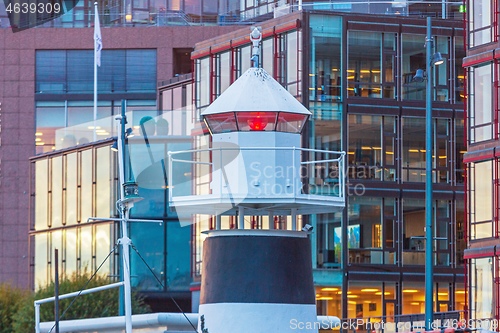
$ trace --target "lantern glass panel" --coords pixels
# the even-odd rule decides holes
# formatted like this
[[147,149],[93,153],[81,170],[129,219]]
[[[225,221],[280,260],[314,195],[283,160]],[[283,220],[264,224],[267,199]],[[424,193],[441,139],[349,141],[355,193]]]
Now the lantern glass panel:
[[205,116],[206,121],[212,133],[215,134],[228,132],[237,131],[236,121],[235,116],[233,112],[228,112],[230,113],[214,114]]

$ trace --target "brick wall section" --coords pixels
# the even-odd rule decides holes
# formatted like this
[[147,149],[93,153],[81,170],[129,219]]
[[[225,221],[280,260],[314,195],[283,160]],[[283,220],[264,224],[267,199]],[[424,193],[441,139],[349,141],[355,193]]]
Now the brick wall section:
[[[1,105],[0,118],[1,123],[0,140],[0,283],[8,281],[14,285],[25,288],[29,287],[29,215],[29,157],[34,156],[35,115],[34,111],[35,101],[34,97],[35,85],[35,51],[55,49],[93,49],[93,28],[35,28],[13,34],[10,29],[0,29],[0,101]],[[184,48],[193,47],[198,42],[232,31],[241,27],[198,26],[188,27],[142,27],[120,28],[102,28],[103,49],[143,48],[157,48],[157,81],[166,80],[172,77],[173,65],[173,48]]]

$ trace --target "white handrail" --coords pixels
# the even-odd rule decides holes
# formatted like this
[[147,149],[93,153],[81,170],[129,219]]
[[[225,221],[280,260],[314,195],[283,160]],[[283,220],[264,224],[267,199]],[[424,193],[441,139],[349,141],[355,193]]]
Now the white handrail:
[[[179,151],[169,152],[169,155],[173,155],[187,153],[204,152],[208,152],[216,150],[274,150],[293,150],[293,147],[233,147],[219,147],[217,148],[211,148],[195,149]],[[343,151],[333,151],[316,149],[306,148],[295,148],[296,150],[323,153],[338,154],[343,156],[347,154]]]
[[[345,196],[345,191],[344,187],[346,182],[346,173],[344,169],[345,165],[345,157],[348,155],[343,151],[332,151],[320,149],[293,147],[210,147],[212,148],[193,149],[180,151],[168,152],[169,178],[172,183],[173,179],[173,175],[172,171],[174,162],[185,163],[193,165],[209,165],[213,166],[214,162],[205,162],[196,160],[178,158],[174,158],[174,155],[183,154],[192,154],[204,152],[211,152],[218,151],[221,166],[222,168],[222,155],[224,151],[289,151],[292,153],[293,171],[297,179],[300,177],[295,169],[295,152],[299,151],[301,152],[318,153],[328,155],[336,155],[339,157],[316,160],[299,161],[300,166],[315,165],[326,163],[337,163],[338,172],[334,178],[338,180],[338,184],[339,188],[337,194],[333,196],[343,200]],[[292,184],[292,193],[295,193],[296,188],[295,179]],[[176,195],[172,192],[169,197],[170,203]],[[222,193],[223,178],[222,180],[221,178],[219,192]]]
[[[133,326],[138,329],[153,329],[159,327],[167,327],[167,331],[174,331],[181,332],[194,331],[182,313],[152,313],[150,314],[141,314],[132,316]],[[107,331],[111,330],[116,331],[121,331],[125,326],[125,322],[124,317],[107,317],[103,318],[99,318],[72,320],[60,321],[60,332],[84,332],[104,330]],[[331,329],[340,327],[341,323],[339,317],[329,316],[317,316],[317,322],[324,329]],[[198,321],[198,313],[186,313],[186,315],[192,323],[196,326]],[[54,322],[45,322],[41,324],[43,332],[48,331],[53,326]]]
[[[125,283],[121,282],[116,282],[118,283],[114,283],[102,286],[87,289],[82,291],[74,292],[62,295],[59,296],[59,299],[64,299],[86,294],[114,288],[122,286]],[[55,296],[51,297],[34,301],[35,311],[35,329],[36,333],[40,333],[40,304],[51,302],[55,301]]]

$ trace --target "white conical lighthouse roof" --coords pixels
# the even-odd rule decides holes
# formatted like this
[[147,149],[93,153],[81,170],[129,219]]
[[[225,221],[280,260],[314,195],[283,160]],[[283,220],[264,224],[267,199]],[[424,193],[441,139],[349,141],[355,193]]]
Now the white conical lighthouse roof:
[[269,74],[263,68],[250,68],[230,86],[208,107],[202,113],[203,116],[230,112],[251,112],[255,111],[262,112],[285,112],[308,115],[312,113],[306,108]]

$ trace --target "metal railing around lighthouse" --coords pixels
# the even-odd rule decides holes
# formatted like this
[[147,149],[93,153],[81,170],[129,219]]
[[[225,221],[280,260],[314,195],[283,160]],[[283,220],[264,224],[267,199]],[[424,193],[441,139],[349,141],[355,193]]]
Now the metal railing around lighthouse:
[[[227,173],[235,170],[225,170],[225,168],[231,169],[231,162],[241,159],[238,167],[247,169],[241,172],[250,179],[249,184],[253,175],[249,172],[253,171],[257,172],[256,163],[264,162],[269,158],[283,159],[291,163],[282,170],[270,170],[279,178],[284,178],[284,188],[279,191],[261,192],[258,197],[263,199],[267,197],[274,198],[278,195],[288,196],[321,197],[325,200],[345,202],[345,187],[346,183],[345,160],[345,152],[292,147],[222,147],[216,148],[199,149],[169,152],[168,157],[169,184],[170,194],[169,199],[172,204],[175,198],[202,195],[213,195],[216,191],[217,195],[252,196],[252,193],[239,193],[228,187],[231,183],[226,179]],[[211,184],[217,184],[217,188],[211,187],[211,193],[192,193],[192,186],[182,186],[181,182],[185,183],[187,179],[177,180],[173,177],[174,171],[181,165],[188,165],[191,176],[189,181],[196,183],[198,179],[211,175]],[[244,158],[240,153],[245,150]],[[256,187],[262,185],[253,183]],[[205,166],[204,171],[199,170]],[[298,164],[297,159],[301,160]]]

